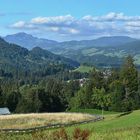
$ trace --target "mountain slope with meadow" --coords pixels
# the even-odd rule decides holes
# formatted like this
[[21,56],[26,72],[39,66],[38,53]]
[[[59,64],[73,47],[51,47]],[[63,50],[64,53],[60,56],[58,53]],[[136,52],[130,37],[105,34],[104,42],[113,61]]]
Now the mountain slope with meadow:
[[140,50],[140,40],[125,36],[121,36],[103,37],[97,39],[91,40],[73,41],[57,42],[52,40],[42,39],[33,36],[25,33],[17,33],[19,34],[9,35],[3,38],[10,43],[14,43],[22,46],[28,49],[31,49],[37,46],[44,49],[48,50],[58,55],[59,55],[75,60],[73,61],[77,61],[80,63],[86,63],[92,65],[94,65],[100,67],[119,67],[122,63],[125,57],[129,55],[132,55],[135,61],[135,65],[140,65],[140,54],[139,56]]

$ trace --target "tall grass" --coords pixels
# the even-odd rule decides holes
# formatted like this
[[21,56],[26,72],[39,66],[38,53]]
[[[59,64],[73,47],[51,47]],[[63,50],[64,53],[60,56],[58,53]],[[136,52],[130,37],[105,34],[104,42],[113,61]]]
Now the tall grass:
[[111,131],[107,131],[103,133],[101,133],[93,131],[92,132],[88,130],[83,130],[78,128],[73,130],[73,132],[71,133],[64,129],[60,129],[55,131],[48,131],[38,132],[23,134],[7,134],[1,133],[0,136],[0,140],[140,140],[140,128],[138,127],[133,127],[135,128],[119,129],[113,130]]
[[65,124],[65,123],[78,122],[87,120],[94,119],[94,116],[86,114],[76,113],[44,113],[40,114],[28,114],[12,115],[0,116],[0,127],[1,129],[8,128],[29,128],[38,126],[42,126],[50,124],[62,123]]
[[89,138],[90,134],[90,131],[86,130],[81,130],[80,128],[76,128],[71,135],[69,132],[68,132],[63,128],[59,129],[61,130],[57,130],[50,132],[45,132],[47,133],[41,132],[34,132],[27,135],[28,134],[16,134],[18,135],[11,134],[7,134],[7,135],[3,133],[3,134],[0,135],[0,140],[19,140],[17,139],[24,140],[89,140],[90,136]]

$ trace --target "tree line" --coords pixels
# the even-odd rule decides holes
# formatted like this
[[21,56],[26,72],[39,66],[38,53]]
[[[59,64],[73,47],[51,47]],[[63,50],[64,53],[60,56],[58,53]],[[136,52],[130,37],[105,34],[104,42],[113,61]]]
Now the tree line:
[[[4,71],[0,71],[1,84],[0,87],[0,107],[7,106],[11,112],[25,113],[34,112],[57,112],[66,111],[75,108],[81,108],[85,109],[89,108],[96,109],[101,109],[120,112],[123,111],[129,111],[134,110],[140,108],[140,88],[139,73],[134,64],[133,58],[129,55],[120,69],[116,69],[102,70],[93,69],[89,74],[85,74],[75,73],[68,71],[62,72],[58,74],[48,77],[44,77],[36,74],[36,82],[32,82],[31,78],[35,79],[33,74],[32,77],[28,77],[29,83],[24,81],[24,77],[17,79],[12,77],[11,74],[5,73]],[[81,87],[78,79],[83,77],[87,77],[88,79],[85,84]],[[67,82],[68,79],[71,82]]]

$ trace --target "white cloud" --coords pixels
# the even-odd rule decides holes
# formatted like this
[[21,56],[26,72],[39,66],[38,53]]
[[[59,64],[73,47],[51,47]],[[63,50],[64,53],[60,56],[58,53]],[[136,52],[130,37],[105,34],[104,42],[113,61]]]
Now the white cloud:
[[70,15],[65,15],[67,16],[63,16],[49,17],[37,17],[32,19],[31,22],[31,23],[36,24],[60,24],[65,23],[66,24],[70,24],[74,21],[74,17],[73,17]]
[[135,27],[140,27],[140,21],[135,22],[137,21],[130,21],[132,22],[128,22],[127,21],[126,26]]
[[16,28],[24,28],[26,24],[24,21],[19,21],[11,25],[11,27]]
[[35,24],[27,23],[24,21],[19,21],[15,23],[11,25],[10,24],[10,28],[19,29],[28,29],[32,30],[33,28],[33,30],[39,28],[36,26],[33,25]]
[[78,34],[80,32],[78,30],[74,29],[69,29],[69,32],[73,34]]
[[23,21],[19,21],[11,25],[10,27],[14,29],[30,30],[34,31],[35,30],[43,34],[50,34],[56,36],[61,35],[69,37],[73,39],[85,37],[83,38],[87,39],[93,37],[107,35],[131,35],[133,36],[136,31],[140,36],[140,16],[127,16],[122,13],[116,13],[112,12],[102,16],[94,16],[88,15],[83,17],[79,19],[72,17],[74,16],[68,15],[63,16],[47,17],[36,17],[27,22]]
[[90,21],[88,20],[93,21],[105,21],[103,22],[107,21],[105,22],[119,21],[140,21],[140,16],[127,16],[122,13],[117,13],[111,12],[107,14],[102,16],[96,16],[94,17],[90,15],[86,16],[83,17],[84,20],[87,20]]

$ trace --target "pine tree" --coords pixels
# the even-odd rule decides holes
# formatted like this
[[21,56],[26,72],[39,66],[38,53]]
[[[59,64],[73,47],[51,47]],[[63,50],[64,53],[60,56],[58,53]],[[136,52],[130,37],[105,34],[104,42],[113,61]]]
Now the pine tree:
[[124,110],[127,110],[125,111],[135,109],[136,105],[137,107],[135,100],[136,95],[137,97],[138,87],[138,72],[134,64],[134,61],[132,57],[130,56],[129,55],[126,59],[121,71],[121,81],[122,81],[125,88],[125,97],[123,102],[124,104]]

